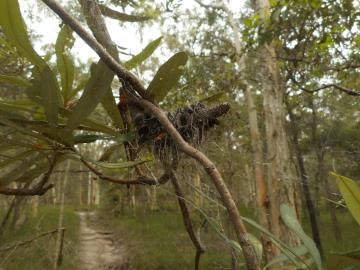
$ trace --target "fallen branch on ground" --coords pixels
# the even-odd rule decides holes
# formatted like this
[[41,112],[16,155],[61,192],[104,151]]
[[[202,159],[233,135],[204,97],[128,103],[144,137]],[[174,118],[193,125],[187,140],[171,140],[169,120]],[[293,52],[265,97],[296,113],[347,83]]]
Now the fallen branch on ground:
[[57,228],[57,229],[37,235],[37,236],[27,240],[17,241],[15,243],[6,245],[7,246],[1,247],[0,248],[0,252],[3,252],[14,249],[21,246],[29,244],[32,242],[37,240],[48,235],[54,234],[60,230],[65,230],[65,228]]

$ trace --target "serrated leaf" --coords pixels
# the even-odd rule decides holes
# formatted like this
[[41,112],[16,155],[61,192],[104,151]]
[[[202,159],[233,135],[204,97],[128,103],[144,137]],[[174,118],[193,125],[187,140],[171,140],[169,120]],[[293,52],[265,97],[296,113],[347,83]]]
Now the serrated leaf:
[[331,171],[331,175],[335,176],[338,181],[338,183],[339,189],[343,197],[350,212],[359,225],[360,225],[360,187],[356,182],[351,179],[337,174]]
[[34,50],[28,37],[27,30],[20,11],[19,5],[17,0],[2,0],[0,3],[0,26],[5,35],[12,44],[18,49],[19,53],[27,58],[35,65],[38,72],[38,78],[41,82],[39,85],[43,87],[39,90],[38,90],[42,98],[42,103],[45,109],[46,115],[51,126],[57,126],[57,114],[59,98],[59,90],[55,76],[44,60]]
[[118,128],[123,128],[123,122],[118,108],[117,107],[111,88],[109,88],[109,89],[105,94],[101,102],[102,106],[103,106],[107,113],[114,123],[114,125]]
[[79,92],[85,88],[87,83],[89,79],[90,78],[85,78],[84,80],[83,78],[73,90],[70,94],[69,99],[70,99],[74,98],[77,94]]
[[331,252],[331,254],[342,256],[343,256],[355,259],[360,260],[360,247],[357,248],[352,250],[351,250],[343,252]]
[[286,225],[289,228],[301,239],[303,243],[306,247],[311,255],[318,269],[321,269],[321,257],[319,251],[316,246],[316,245],[312,239],[307,235],[306,234],[301,226],[298,221],[296,217],[295,211],[288,205],[284,203],[280,205],[280,214],[283,221]]
[[120,149],[121,145],[119,144],[114,144],[109,146],[103,151],[103,152],[99,159],[99,161],[103,162],[109,160],[109,159],[114,152],[119,149]]
[[[288,261],[290,259],[285,254],[281,254],[271,259],[268,263],[263,269],[264,270],[268,269],[271,266],[275,264],[276,264]],[[294,247],[293,250],[299,257],[306,255],[308,253],[308,249],[303,245],[302,246]]]
[[[253,234],[247,233],[249,240],[250,244],[251,243],[255,250],[259,263],[261,263],[262,256],[263,252],[263,248],[262,244]],[[231,240],[227,240],[228,243],[236,250],[241,253],[242,253],[242,249],[240,245],[237,241]]]
[[2,124],[4,125],[15,129],[21,133],[25,134],[38,139],[48,141],[48,139],[44,136],[40,134],[28,129],[23,127],[8,119],[4,118],[0,116],[0,124]]
[[26,175],[28,171],[29,171],[36,167],[37,162],[42,162],[40,161],[44,160],[44,156],[39,154],[40,153],[36,153],[32,158],[24,159],[22,163],[18,166],[9,172],[4,175],[5,176],[0,177],[0,181],[1,185],[6,185],[14,181],[19,178],[23,175]]
[[[94,120],[90,119],[85,119],[81,121],[81,125],[82,124],[92,129],[92,131],[95,131],[104,133],[115,136],[119,133],[115,130],[109,127]],[[67,118],[70,118],[72,114],[72,111],[68,109],[62,108],[60,108],[60,115],[61,115]]]
[[21,54],[26,57],[34,64],[42,68],[47,64],[44,61],[36,52],[33,48],[28,37],[27,30],[20,11],[19,5],[17,0],[0,0],[0,25],[5,35],[10,41],[14,45],[15,45]]
[[31,83],[27,80],[23,78],[18,76],[4,75],[0,75],[0,82],[5,83],[6,83],[22,87],[26,88],[31,86]]
[[78,134],[74,136],[74,144],[86,143],[90,143],[94,142],[98,140],[102,140],[107,139],[109,138],[102,135],[90,134]]
[[283,242],[281,241],[274,235],[265,228],[253,220],[242,216],[242,220],[246,223],[262,233],[268,237],[274,245],[280,249],[283,254],[285,254],[294,265],[299,268],[302,268],[303,264],[305,263],[302,257],[298,256],[293,248],[287,245]]
[[74,39],[72,35],[72,31],[70,27],[66,25],[63,25],[59,33],[55,46],[55,51],[57,58],[57,67],[59,71],[61,78],[62,93],[65,105],[69,101],[70,93],[71,93],[74,80],[74,64],[73,60],[68,51],[73,45]]
[[45,66],[40,74],[40,80],[35,80],[34,87],[38,87],[41,97],[41,103],[44,108],[45,114],[50,126],[56,127],[58,122],[58,116],[60,100],[60,95],[59,97],[60,90],[57,83],[55,76],[51,70],[48,66]]
[[215,94],[205,98],[201,99],[200,102],[210,103],[217,102],[224,96],[224,92],[219,92]]
[[96,107],[101,101],[108,90],[114,77],[114,73],[107,67],[107,65],[100,60],[98,64],[92,68],[92,72],[91,77],[88,82],[82,95],[75,107],[74,107],[72,115],[71,115],[67,124],[67,128],[68,132],[72,132],[76,127],[94,111]]
[[135,135],[132,133],[125,133],[123,134],[117,134],[114,139],[116,141],[119,143],[122,143],[130,141],[134,139],[135,139]]
[[96,162],[95,164],[101,167],[106,169],[110,169],[114,170],[123,169],[136,166],[142,164],[146,162],[152,161],[151,159],[147,159],[145,160],[130,161],[124,162],[109,163],[107,162]]
[[25,150],[27,151],[23,151],[18,154],[17,154],[14,156],[10,157],[7,159],[1,162],[0,163],[0,168],[2,168],[12,164],[16,162],[19,162],[25,160],[23,159],[27,157],[31,154],[35,152],[32,150]]
[[161,42],[162,38],[162,37],[159,38],[151,42],[145,47],[143,51],[138,54],[131,59],[127,61],[124,63],[124,67],[130,70],[134,68],[139,65],[152,55],[155,50],[157,49]]
[[184,52],[179,52],[174,55],[166,62],[160,67],[147,89],[148,93],[158,102],[164,99],[167,94],[171,89],[173,87],[177,84],[180,78],[184,71],[185,66],[188,58],[187,54]]

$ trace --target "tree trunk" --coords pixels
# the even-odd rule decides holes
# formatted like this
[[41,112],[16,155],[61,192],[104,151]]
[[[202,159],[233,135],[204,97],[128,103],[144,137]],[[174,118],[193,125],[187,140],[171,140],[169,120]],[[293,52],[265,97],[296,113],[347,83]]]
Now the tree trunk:
[[94,205],[98,206],[100,203],[100,179],[95,179],[97,180],[93,180],[93,201]]
[[295,117],[292,112],[292,110],[288,104],[287,108],[290,119],[291,130],[294,148],[295,154],[297,160],[302,189],[304,196],[310,221],[313,239],[320,253],[321,257],[323,257],[323,250],[319,231],[318,224],[315,207],[314,206],[310,191],[309,186],[308,176],[306,172],[303,156],[299,143],[298,134],[299,134],[299,130],[295,121]]
[[[325,173],[324,162],[325,155],[325,151],[323,143],[319,140],[317,132],[317,128],[318,124],[316,109],[315,105],[313,101],[313,96],[310,99],[310,106],[312,110],[312,143],[314,147],[317,160],[317,170],[315,176],[315,180],[318,187],[316,191],[318,193],[317,195],[319,198],[320,190],[319,186],[322,182],[324,185],[326,196],[328,199],[332,199],[332,196],[327,177]],[[333,204],[328,201],[327,204],[331,219],[333,232],[336,240],[338,241],[342,241],[342,236],[341,232],[336,215],[336,210]]]
[[[257,202],[259,209],[259,218],[260,224],[266,228],[270,229],[271,228],[269,219],[270,215],[270,207],[267,194],[267,187],[264,176],[264,161],[263,144],[261,140],[257,119],[257,113],[256,108],[253,101],[250,85],[245,86],[245,95],[247,103],[247,107],[249,120],[250,135],[253,154],[254,166],[256,188]],[[269,261],[272,255],[272,245],[270,240],[263,236],[262,237],[262,241],[265,253],[266,261]]]
[[85,173],[81,172],[83,168],[80,164],[79,171],[80,169],[79,182],[79,206],[81,209],[83,202],[83,186],[84,174]]
[[[264,163],[263,156],[264,158],[262,143],[257,121],[257,112],[253,100],[251,90],[251,85],[248,81],[245,74],[246,72],[247,55],[241,53],[242,47],[240,35],[240,30],[232,14],[225,1],[223,0],[222,3],[222,9],[226,12],[228,19],[233,31],[234,43],[236,54],[236,58],[239,69],[240,76],[241,81],[244,86],[248,112],[250,132],[251,141],[253,153],[255,177],[256,189],[257,203],[259,207],[259,216],[260,224],[270,230],[270,225],[269,212],[270,212],[267,194],[267,188],[264,176]],[[272,247],[271,243],[263,234],[262,239],[262,243],[264,248],[266,260],[270,259],[272,255],[271,253]]]
[[55,248],[55,258],[54,262],[53,269],[58,269],[62,262],[62,249],[64,233],[64,227],[63,229],[64,224],[63,219],[64,221],[64,213],[65,195],[65,191],[67,184],[70,166],[70,160],[67,160],[66,167],[64,174],[64,178],[60,182],[62,183],[61,188],[60,190],[59,188],[59,193],[61,194],[60,201],[59,222],[58,220],[58,231]]
[[[275,236],[291,246],[296,246],[300,244],[300,239],[281,222],[280,211],[280,204],[285,203],[294,209],[295,213],[298,213],[297,208],[296,190],[294,172],[291,163],[290,155],[285,127],[284,91],[279,67],[277,65],[275,48],[272,42],[260,46],[259,52],[260,54],[261,72],[260,80],[262,84],[263,94],[263,103],[267,149],[266,158],[268,177],[270,207],[271,219],[271,230]],[[261,19],[265,22],[269,17],[270,13],[268,0],[260,0],[255,3]],[[280,254],[280,250],[274,250],[276,255]]]
[[[336,214],[336,209],[333,203],[329,201],[327,203],[331,219],[333,232],[334,232],[335,239],[338,241],[342,241],[342,235],[338,220]],[[326,194],[326,197],[329,199],[334,199],[329,185],[328,179],[329,178],[325,176],[324,178],[324,182]]]
[[92,187],[91,172],[88,173],[87,186],[87,206],[90,206],[91,205],[92,193]]

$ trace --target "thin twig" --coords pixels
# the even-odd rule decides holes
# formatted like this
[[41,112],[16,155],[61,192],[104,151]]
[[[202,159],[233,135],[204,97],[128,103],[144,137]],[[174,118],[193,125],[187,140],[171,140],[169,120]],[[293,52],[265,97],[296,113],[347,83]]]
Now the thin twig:
[[45,236],[53,234],[60,230],[64,230],[64,228],[57,228],[57,229],[37,235],[36,237],[26,240],[21,241],[17,241],[13,244],[11,245],[7,245],[4,247],[0,247],[0,252],[4,252],[21,246],[28,244]]
[[136,179],[129,180],[125,179],[121,179],[105,175],[101,172],[98,170],[87,161],[85,159],[81,158],[80,160],[87,168],[101,179],[110,182],[117,184],[134,185],[154,185],[163,184],[167,182],[169,178],[169,173],[165,172],[161,177],[157,179],[149,178],[143,175],[138,176]]
[[1,187],[0,185],[0,194],[6,195],[25,196],[34,196],[38,195],[39,196],[43,195],[50,189],[54,187],[54,185],[52,184],[47,184],[48,181],[55,167],[57,160],[57,153],[55,153],[51,162],[50,162],[48,170],[36,186],[32,188],[15,188]]
[[172,170],[171,173],[171,180],[174,187],[176,196],[177,196],[179,205],[182,215],[184,225],[192,242],[195,247],[196,251],[195,260],[195,270],[198,270],[201,256],[205,251],[205,249],[197,236],[194,231],[190,216],[190,213],[188,208],[186,204],[185,197],[177,178],[174,172]]
[[99,5],[101,10],[102,14],[107,17],[121,21],[130,22],[142,22],[150,20],[152,18],[149,16],[133,15],[122,13],[118,11],[111,9],[104,5]]

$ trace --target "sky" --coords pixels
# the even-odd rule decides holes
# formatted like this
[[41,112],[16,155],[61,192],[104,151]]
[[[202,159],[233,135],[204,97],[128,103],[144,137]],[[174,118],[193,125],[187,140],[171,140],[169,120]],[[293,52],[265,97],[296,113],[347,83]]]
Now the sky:
[[[59,25],[61,21],[55,16],[48,16],[52,13],[46,11],[47,8],[42,9],[38,7],[39,0],[19,0],[21,10],[27,25],[33,32],[39,36],[34,46],[38,53],[44,54],[43,45],[54,44],[56,40],[59,30],[60,30]],[[161,31],[157,25],[147,26],[142,30],[141,36],[135,23],[128,23],[126,27],[120,26],[116,20],[106,18],[106,23],[109,31],[114,42],[119,45],[126,48],[131,48],[127,52],[134,54],[139,53],[148,43],[161,35]],[[94,61],[98,59],[97,55],[77,36],[73,49],[71,50],[72,54],[79,58],[82,62],[86,63],[90,59]],[[201,7],[192,0],[182,0],[181,8],[186,9],[197,9],[201,12]],[[228,5],[234,10],[240,10],[245,0],[228,0]],[[211,3],[212,1],[203,0],[204,3]],[[35,20],[31,18],[37,18]]]

